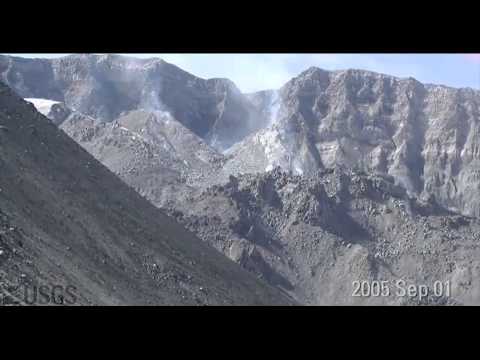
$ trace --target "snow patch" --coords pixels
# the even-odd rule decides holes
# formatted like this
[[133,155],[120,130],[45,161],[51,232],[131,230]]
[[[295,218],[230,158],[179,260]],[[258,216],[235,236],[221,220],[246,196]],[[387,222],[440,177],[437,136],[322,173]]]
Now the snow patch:
[[33,104],[36,109],[42,114],[46,116],[48,115],[50,111],[52,106],[55,104],[59,104],[60,102],[52,100],[39,98],[25,98],[24,100]]

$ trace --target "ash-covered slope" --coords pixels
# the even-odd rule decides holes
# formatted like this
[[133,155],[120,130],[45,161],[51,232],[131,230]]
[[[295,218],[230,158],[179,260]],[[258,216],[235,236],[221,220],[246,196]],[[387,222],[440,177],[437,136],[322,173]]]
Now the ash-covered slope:
[[[425,197],[432,195],[444,206],[471,216],[480,216],[480,198],[476,195],[480,189],[480,153],[479,120],[480,92],[469,89],[457,89],[433,85],[425,85],[413,79],[401,79],[386,75],[360,70],[353,70],[329,72],[316,68],[311,68],[290,81],[279,90],[279,107],[276,120],[273,125],[251,135],[227,151],[230,158],[225,168],[226,173],[264,172],[278,165],[297,174],[311,174],[319,169],[333,167],[337,165],[364,170],[369,173],[379,173],[392,175],[397,183],[405,187],[412,196]],[[267,109],[269,103],[262,94],[250,95],[260,107]]]
[[0,78],[23,98],[40,98],[63,102],[69,108],[102,121],[111,121],[117,118],[122,112],[142,109],[150,111],[169,111],[175,119],[212,145],[221,150],[244,138],[248,134],[264,126],[264,119],[229,79],[211,79],[205,80],[194,76],[160,59],[140,59],[114,55],[93,55],[85,54],[68,56],[56,59],[27,59],[5,56],[0,56]]
[[206,144],[206,142],[173,118],[169,113],[160,111],[152,112],[138,110],[129,112],[110,123],[100,122],[79,113],[73,113],[61,123],[60,128],[105,165],[157,206],[161,206],[170,199],[190,187],[200,187],[205,178],[210,177],[212,173],[218,173],[224,161],[224,157]]
[[[306,304],[354,305],[381,304],[395,305],[408,304],[480,304],[480,222],[476,219],[452,214],[433,201],[423,202],[410,198],[402,187],[394,184],[392,178],[363,174],[340,169],[318,172],[308,178],[285,173],[279,168],[263,174],[232,177],[228,183],[180,196],[170,205],[169,212],[203,239],[246,268],[272,284],[287,291],[300,302]],[[371,285],[376,280],[386,282],[391,290],[389,296],[354,296],[354,281],[364,281]],[[408,286],[429,286],[428,297],[404,295],[400,291]],[[435,286],[439,291],[440,283],[445,287],[443,291],[434,292]]]
[[0,287],[2,294],[22,300],[20,285],[75,285],[78,304],[285,304],[290,302],[282,293],[260,282],[233,262],[199,240],[172,219],[157,209],[114,175],[29,104],[18,97],[4,84],[0,83]]

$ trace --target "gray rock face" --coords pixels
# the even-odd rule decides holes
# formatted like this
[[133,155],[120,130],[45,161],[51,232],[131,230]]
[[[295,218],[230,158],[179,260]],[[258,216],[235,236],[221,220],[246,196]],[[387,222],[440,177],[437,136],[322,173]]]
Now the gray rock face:
[[385,75],[357,70],[328,72],[315,68],[311,68],[289,82],[279,91],[280,107],[276,121],[271,127],[255,133],[229,150],[230,160],[226,167],[230,173],[263,172],[278,165],[297,174],[310,174],[318,169],[331,168],[337,165],[360,169],[370,173],[379,173],[391,175],[413,196],[422,197],[434,196],[441,205],[474,216],[480,216],[480,198],[476,195],[479,190],[479,115],[480,93],[471,89],[455,89],[442,86],[424,85],[413,79],[400,79]]
[[78,113],[71,114],[59,127],[100,161],[157,206],[160,206],[186,188],[197,187],[211,175],[219,172],[224,161],[224,157],[209,146],[206,142],[173,118],[168,112],[150,112],[138,110],[124,114],[114,121],[109,123],[99,121]]
[[[480,222],[476,219],[455,215],[431,202],[421,202],[408,196],[404,188],[393,183],[391,178],[369,175],[337,169],[333,171],[321,171],[308,178],[285,173],[279,168],[263,174],[232,177],[227,183],[177,197],[167,209],[171,215],[216,248],[261,278],[291,294],[299,303],[319,305],[374,305],[439,304],[479,304],[480,281],[478,276],[480,248]],[[355,296],[355,281],[363,281],[369,284],[385,280],[390,290],[388,296]],[[426,285],[430,293],[425,297],[403,295],[398,289],[397,280],[409,285]],[[450,293],[434,294],[433,289],[440,283],[450,286]]]
[[[22,100],[5,85],[0,82],[0,300],[7,298],[26,303],[22,286],[75,286],[76,305],[118,305],[240,305],[293,304],[291,300],[281,292],[259,281],[232,261],[205,244],[134,191],[42,115],[29,103]],[[87,118],[78,120],[86,122]]]
[[58,126],[62,124],[72,113],[73,112],[62,103],[53,104],[49,112],[46,116],[50,119],[51,119],[54,124]]
[[0,56],[0,78],[23,98],[41,98],[61,101],[69,108],[99,120],[109,122],[117,118],[123,112],[141,109],[149,111],[169,111],[179,122],[217,148],[223,150],[264,125],[262,117],[229,79],[200,79],[160,59],[138,59],[115,55],[69,55],[68,56],[56,59],[26,59],[4,56]]

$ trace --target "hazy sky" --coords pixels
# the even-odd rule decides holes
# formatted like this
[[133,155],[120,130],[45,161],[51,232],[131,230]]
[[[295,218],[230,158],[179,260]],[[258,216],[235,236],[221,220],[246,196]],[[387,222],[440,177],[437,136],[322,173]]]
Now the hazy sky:
[[[178,66],[187,71],[202,78],[225,77],[233,80],[242,91],[247,92],[280,87],[291,78],[311,66],[315,66],[329,70],[353,68],[370,70],[402,77],[413,77],[422,82],[448,85],[456,87],[465,87],[480,88],[480,55],[467,54],[127,54],[141,58],[152,57],[159,57]],[[17,56],[32,57],[58,57],[66,54],[16,54]]]

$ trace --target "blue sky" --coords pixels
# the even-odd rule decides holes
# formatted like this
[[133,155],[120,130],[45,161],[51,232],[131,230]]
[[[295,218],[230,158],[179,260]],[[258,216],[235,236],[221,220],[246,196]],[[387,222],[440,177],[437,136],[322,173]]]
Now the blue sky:
[[[480,89],[480,56],[476,55],[456,54],[127,54],[141,58],[154,57],[159,57],[203,78],[220,77],[225,77],[233,80],[242,91],[247,92],[280,87],[291,78],[311,66],[315,66],[329,70],[353,68],[375,71],[401,77],[413,77],[422,82],[427,83],[441,84],[456,87],[469,87]],[[33,57],[59,57],[67,54],[16,54],[16,56]]]

